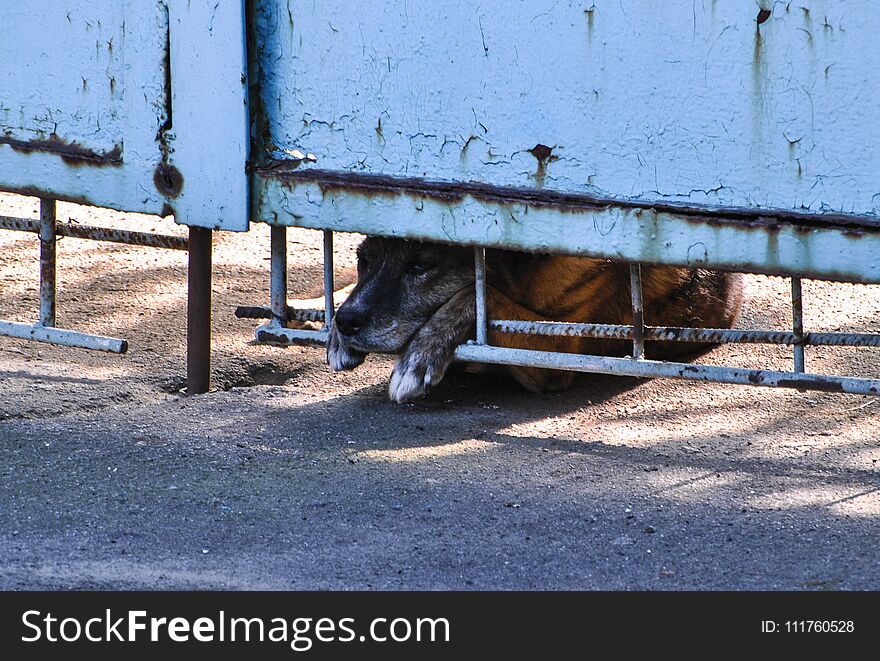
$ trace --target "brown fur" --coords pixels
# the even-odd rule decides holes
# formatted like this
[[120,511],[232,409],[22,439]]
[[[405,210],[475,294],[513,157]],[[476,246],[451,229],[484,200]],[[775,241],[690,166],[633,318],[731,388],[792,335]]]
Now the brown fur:
[[[368,238],[359,249],[359,281],[331,327],[327,358],[333,369],[353,369],[368,352],[400,353],[388,392],[396,402],[417,398],[441,380],[452,359],[454,347],[475,335],[474,279],[471,249],[388,239]],[[487,258],[489,318],[624,324],[632,324],[629,265],[600,259],[538,255],[508,251],[488,250]],[[740,276],[706,270],[659,266],[642,266],[645,324],[660,326],[730,327],[738,316],[742,300]],[[490,342],[496,346],[599,355],[629,355],[633,345],[628,341],[490,333]],[[511,366],[510,374],[527,389],[538,392],[569,387],[573,373]],[[707,350],[709,345],[647,342],[646,358],[670,359]]]

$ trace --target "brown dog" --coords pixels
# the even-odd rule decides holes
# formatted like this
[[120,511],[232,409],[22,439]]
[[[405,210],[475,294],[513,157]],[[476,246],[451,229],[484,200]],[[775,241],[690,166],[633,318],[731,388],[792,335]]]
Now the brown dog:
[[[338,311],[331,326],[327,350],[327,362],[335,371],[355,368],[370,352],[400,354],[389,385],[389,395],[396,403],[416,399],[441,380],[453,358],[454,347],[475,336],[475,306],[473,250],[469,248],[370,237],[358,247],[358,283]],[[624,324],[632,324],[629,265],[600,259],[541,255],[487,249],[487,297],[489,318]],[[664,266],[642,266],[644,319],[647,325],[729,328],[738,316],[742,300],[741,280],[737,274]],[[622,356],[631,353],[631,342],[585,338],[503,334],[490,331],[490,342],[497,346],[573,353]],[[573,373],[522,367],[509,367],[511,375],[528,390],[538,392],[567,388],[574,377]],[[647,342],[646,358],[667,359],[691,355],[707,350],[711,345],[687,343]]]

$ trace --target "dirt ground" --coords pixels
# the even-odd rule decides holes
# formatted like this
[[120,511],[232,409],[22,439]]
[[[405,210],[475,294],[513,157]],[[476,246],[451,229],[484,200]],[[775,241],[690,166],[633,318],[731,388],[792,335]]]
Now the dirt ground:
[[[282,349],[251,344],[255,322],[235,319],[234,306],[268,301],[268,231],[260,224],[247,234],[219,234],[215,241],[214,308],[214,393],[191,397],[179,393],[185,377],[185,253],[68,239],[59,241],[59,326],[129,339],[130,352],[121,356],[0,338],[0,588],[551,589],[880,589],[880,405],[875,397],[585,376],[572,392],[534,396],[501,379],[468,375],[452,376],[422,403],[395,406],[385,396],[391,360],[375,356],[354,373],[331,374],[319,348]],[[806,324],[810,330],[879,330],[880,288],[805,281]],[[32,322],[38,310],[38,241],[30,234],[0,231],[0,318]],[[786,280],[749,275],[743,327],[790,325]],[[290,297],[321,294],[320,233],[290,230]],[[875,349],[807,349],[808,370],[880,377],[880,355]],[[58,219],[169,233],[184,233],[169,220],[59,204]],[[776,347],[726,346],[709,353],[706,362],[772,368],[789,367],[790,351]],[[336,237],[337,284],[352,281],[354,236]],[[37,217],[36,200],[0,194],[0,214]]]

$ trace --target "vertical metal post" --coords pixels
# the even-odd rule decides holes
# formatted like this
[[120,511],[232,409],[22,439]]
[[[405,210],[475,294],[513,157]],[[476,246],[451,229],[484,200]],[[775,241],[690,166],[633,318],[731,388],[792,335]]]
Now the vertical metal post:
[[794,276],[791,280],[791,293],[793,328],[793,332],[796,337],[796,342],[793,347],[794,353],[794,371],[800,373],[805,372],[805,350],[803,342],[804,338],[803,325],[802,294],[801,279]]
[[323,250],[324,284],[325,316],[324,327],[329,329],[335,310],[333,297],[334,291],[334,273],[333,250],[333,232],[330,230],[323,230]]
[[189,231],[188,270],[187,341],[187,394],[199,394],[207,392],[210,388],[211,364],[212,233],[210,229],[191,227]]
[[286,327],[287,319],[287,300],[288,296],[287,285],[287,227],[272,225],[270,229],[270,250],[271,254],[270,271],[270,305],[273,318],[276,322],[280,323],[282,327]]
[[39,325],[47,327],[55,327],[56,321],[56,200],[47,198],[40,198],[40,228],[39,232],[40,248],[40,310]]
[[639,360],[643,358],[644,354],[644,318],[641,273],[641,267],[639,263],[630,264],[631,297],[632,303],[633,331],[633,359]]
[[477,246],[475,249],[475,288],[476,310],[476,342],[480,345],[484,345],[488,344],[488,324],[486,310],[486,281],[485,248]]

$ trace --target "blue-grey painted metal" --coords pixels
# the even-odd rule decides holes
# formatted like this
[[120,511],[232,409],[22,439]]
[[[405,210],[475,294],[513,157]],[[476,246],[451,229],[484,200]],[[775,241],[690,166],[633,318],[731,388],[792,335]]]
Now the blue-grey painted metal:
[[285,227],[273,226],[270,231],[270,304],[273,320],[283,327],[287,322],[287,240]]
[[771,387],[780,387],[868,395],[880,395],[880,380],[861,378],[749,369],[685,363],[664,362],[651,360],[546,352],[477,345],[462,345],[456,349],[455,355],[457,360],[494,364],[517,365],[541,368],[647,378],[656,377]]
[[262,72],[260,90],[270,140],[279,159],[292,150],[314,153],[318,169],[428,178],[599,194],[620,199],[879,215],[878,176],[880,84],[880,14],[871,0],[802,0],[797,3],[765,2],[771,15],[759,17],[758,2],[621,2],[617,0],[536,0],[508,2],[477,0],[407,3],[391,0],[312,2],[256,0],[254,27]]
[[335,311],[333,296],[334,292],[334,271],[333,248],[333,232],[326,229],[323,233],[323,261],[324,275],[323,279],[324,295],[324,323],[325,327],[329,327]]
[[475,262],[475,302],[476,340],[478,344],[488,344],[488,324],[487,303],[486,280],[486,271],[485,250],[481,247],[474,248]]
[[633,324],[632,322],[632,333],[633,347],[632,358],[639,360],[644,357],[644,316],[641,273],[641,268],[639,264],[630,264],[630,282]]
[[[257,0],[254,24],[261,65],[260,103],[268,145],[253,184],[255,217],[274,223],[476,245],[865,282],[880,282],[880,161],[880,130],[873,110],[880,106],[880,52],[874,47],[880,16],[868,2],[773,3],[766,14],[754,2],[643,3],[629,7],[614,0],[512,3],[503,12],[476,0],[409,5],[395,2],[294,4]],[[315,163],[287,156],[313,152]]]
[[805,350],[803,320],[802,291],[801,279],[794,276],[791,280],[791,295],[792,307],[793,329],[795,340],[793,344],[794,364],[794,372],[805,372]]
[[304,344],[316,346],[322,346],[326,344],[330,332],[325,328],[318,331],[285,328],[276,321],[273,320],[258,327],[255,333],[255,339],[259,342],[281,346],[300,345]]
[[127,340],[84,333],[37,324],[33,325],[10,321],[0,320],[0,336],[31,340],[65,346],[117,353],[126,353],[128,346]]
[[39,235],[40,247],[40,301],[39,324],[46,327],[54,327],[56,322],[56,201],[52,199],[40,199]]
[[173,212],[177,223],[242,231],[247,228],[247,166],[249,139],[246,75],[244,1],[216,2],[205,0],[145,0],[138,2],[61,0],[54,2],[7,3],[0,11],[5,38],[0,41],[0,66],[5,73],[0,81],[0,189],[123,210],[165,215]]
[[656,208],[609,204],[530,201],[526,195],[514,198],[464,189],[419,186],[410,181],[397,185],[361,185],[362,178],[349,187],[339,178],[318,179],[272,170],[259,173],[253,184],[265,213],[261,216],[282,224],[412,239],[615,259],[634,262],[667,264],[868,283],[880,283],[880,225],[873,219],[852,218],[839,220],[843,224],[779,220],[763,215],[747,221],[712,209],[703,214],[684,207]]

